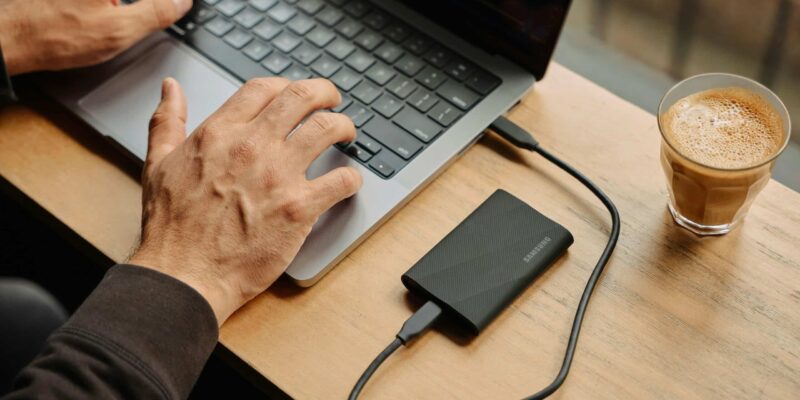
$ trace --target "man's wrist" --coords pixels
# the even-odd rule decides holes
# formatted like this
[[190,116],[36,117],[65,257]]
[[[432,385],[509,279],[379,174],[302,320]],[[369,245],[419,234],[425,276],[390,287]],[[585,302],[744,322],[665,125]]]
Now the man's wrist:
[[221,279],[211,279],[197,270],[174,265],[160,257],[149,254],[141,249],[129,258],[129,263],[160,272],[182,282],[192,288],[206,300],[214,312],[220,326],[239,306],[236,304],[232,304],[232,295]]

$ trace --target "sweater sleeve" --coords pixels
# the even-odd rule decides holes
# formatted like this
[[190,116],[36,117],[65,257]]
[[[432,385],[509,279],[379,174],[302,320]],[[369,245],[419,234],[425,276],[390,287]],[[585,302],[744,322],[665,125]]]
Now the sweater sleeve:
[[218,330],[216,318],[210,306],[202,296],[188,285],[164,274],[146,268],[130,265],[118,265],[110,269],[100,284],[67,322],[49,337],[42,352],[19,374],[7,399],[52,398],[87,399],[115,398],[136,399],[186,399],[218,340]]

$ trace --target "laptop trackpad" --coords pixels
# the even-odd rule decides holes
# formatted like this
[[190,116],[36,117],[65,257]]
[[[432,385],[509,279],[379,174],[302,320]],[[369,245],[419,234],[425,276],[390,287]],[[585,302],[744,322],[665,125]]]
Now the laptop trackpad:
[[238,86],[207,65],[196,55],[178,46],[170,40],[165,40],[144,53],[141,58],[109,79],[80,100],[78,105],[104,127],[104,131],[138,157],[143,160],[146,154],[148,130],[148,122],[160,100],[162,79],[172,77],[178,80],[186,95],[188,105],[187,134],[191,132],[237,90]]

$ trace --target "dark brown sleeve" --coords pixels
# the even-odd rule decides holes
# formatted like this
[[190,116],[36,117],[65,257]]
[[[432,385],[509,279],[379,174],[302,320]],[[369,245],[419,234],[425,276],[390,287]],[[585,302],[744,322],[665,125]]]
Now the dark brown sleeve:
[[218,339],[218,329],[215,316],[210,306],[203,297],[189,286],[171,277],[149,269],[130,265],[117,265],[110,270],[100,284],[64,326],[52,335],[37,358],[21,372],[8,399],[92,399],[113,398],[136,399],[186,399]]

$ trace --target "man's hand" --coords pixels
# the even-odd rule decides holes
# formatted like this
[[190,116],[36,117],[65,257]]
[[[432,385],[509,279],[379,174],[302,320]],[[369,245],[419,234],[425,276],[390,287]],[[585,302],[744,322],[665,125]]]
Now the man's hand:
[[2,0],[0,4],[0,40],[9,74],[14,75],[33,71],[56,70],[93,65],[110,59],[152,32],[168,27],[182,16],[191,8],[192,0],[141,0],[131,5],[121,5],[118,0]]
[[[361,175],[350,167],[341,167],[310,181],[305,176],[307,168],[324,151],[337,142],[352,141],[356,134],[352,121],[342,114],[318,111],[336,106],[341,100],[339,93],[329,81],[320,79],[292,82],[279,78],[264,78],[249,81],[186,139],[185,134],[186,102],[178,83],[171,78],[164,81],[162,100],[151,121],[148,152],[143,175],[143,221],[141,246],[131,258],[131,263],[152,268],[177,278],[193,287],[209,301],[220,325],[238,308],[264,290],[282,274],[294,257],[320,215],[338,202],[354,194],[362,184]],[[307,116],[301,127],[291,132]]]

